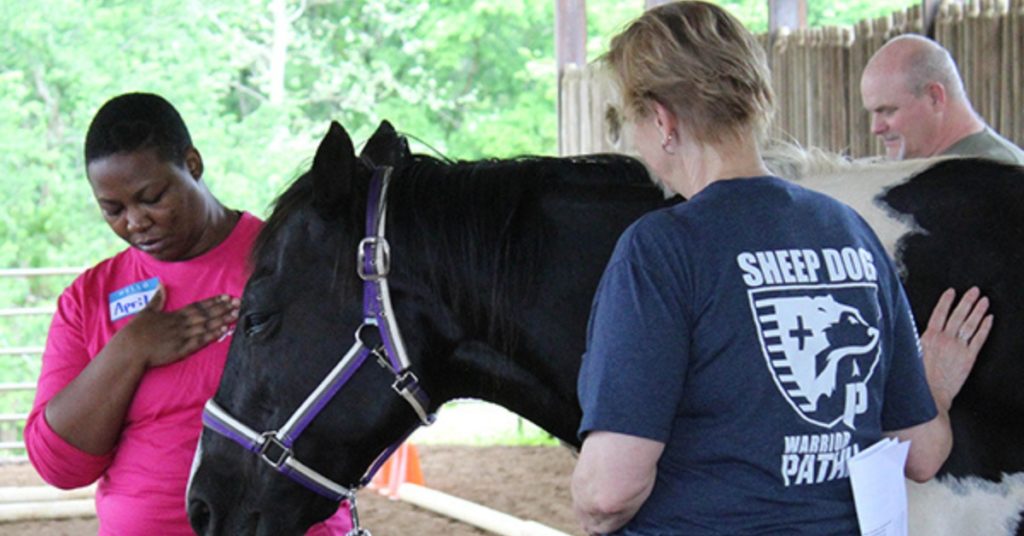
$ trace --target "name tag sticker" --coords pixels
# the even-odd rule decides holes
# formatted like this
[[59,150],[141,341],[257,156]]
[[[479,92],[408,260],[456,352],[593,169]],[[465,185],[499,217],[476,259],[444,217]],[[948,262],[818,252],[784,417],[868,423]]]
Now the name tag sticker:
[[109,295],[109,309],[111,322],[136,314],[145,307],[156,292],[159,285],[159,278],[155,277],[150,279],[134,283],[114,292]]

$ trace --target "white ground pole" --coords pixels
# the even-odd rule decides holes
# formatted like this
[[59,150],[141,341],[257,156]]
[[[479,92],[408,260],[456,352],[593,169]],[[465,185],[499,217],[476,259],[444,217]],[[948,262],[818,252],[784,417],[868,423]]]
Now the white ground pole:
[[472,502],[415,484],[404,483],[398,487],[398,498],[405,502],[460,521],[502,536],[569,536],[564,533],[530,520],[523,520]]
[[70,490],[61,490],[47,486],[18,486],[14,487],[0,487],[0,523],[21,521],[70,518],[95,516],[95,507],[94,500],[95,486]]
[[[569,536],[542,524],[518,518],[463,499],[417,485],[406,483],[400,486],[398,492],[399,500],[502,536]],[[81,517],[95,516],[94,494],[96,486],[66,491],[46,486],[28,487],[0,487],[0,523],[21,521]]]

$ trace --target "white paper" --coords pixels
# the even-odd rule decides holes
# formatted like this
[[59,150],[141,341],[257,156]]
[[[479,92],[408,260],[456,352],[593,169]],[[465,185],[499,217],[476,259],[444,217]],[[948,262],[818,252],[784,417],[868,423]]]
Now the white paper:
[[848,462],[849,471],[858,521],[863,536],[908,536],[907,498],[904,469],[910,445],[909,441],[901,442],[894,438],[886,438],[854,456]]

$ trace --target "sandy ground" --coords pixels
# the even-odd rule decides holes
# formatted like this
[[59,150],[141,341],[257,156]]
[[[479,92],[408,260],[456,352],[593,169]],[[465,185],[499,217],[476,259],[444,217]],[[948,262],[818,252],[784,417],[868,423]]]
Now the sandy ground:
[[[478,503],[514,516],[539,522],[572,535],[581,534],[572,517],[570,504],[569,479],[574,461],[568,450],[560,447],[478,447],[431,445],[417,445],[425,480],[428,487]],[[359,510],[364,527],[370,529],[374,536],[478,536],[490,533],[399,501],[393,501],[365,489],[359,495]],[[0,524],[0,534],[7,536],[74,536],[95,534],[98,526],[94,518]],[[41,485],[30,466],[22,464],[0,466],[0,486]]]

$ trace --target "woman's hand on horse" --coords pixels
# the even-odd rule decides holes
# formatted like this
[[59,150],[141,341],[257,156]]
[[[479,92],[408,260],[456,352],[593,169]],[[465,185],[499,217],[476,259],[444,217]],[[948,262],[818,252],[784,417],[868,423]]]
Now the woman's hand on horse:
[[948,411],[954,397],[958,394],[973,366],[979,353],[991,330],[993,319],[991,314],[986,315],[989,305],[989,299],[981,295],[978,287],[971,287],[962,297],[959,303],[954,307],[955,291],[949,288],[942,294],[932,313],[926,329],[921,338],[927,379],[936,403],[940,409]]
[[228,333],[231,325],[237,320],[240,300],[227,295],[219,295],[192,303],[175,311],[165,312],[163,308],[166,301],[166,290],[161,285],[148,303],[127,326],[117,334],[134,354],[143,357],[145,368],[166,365],[182,359]]

